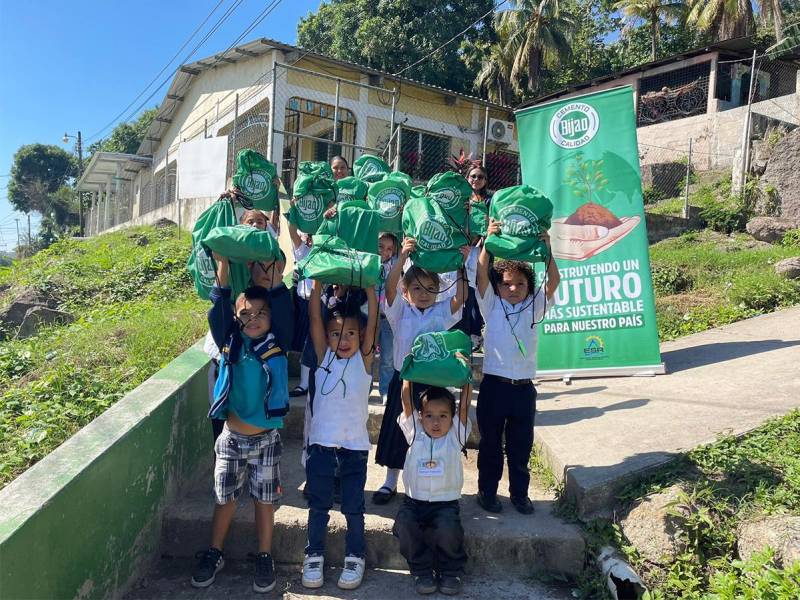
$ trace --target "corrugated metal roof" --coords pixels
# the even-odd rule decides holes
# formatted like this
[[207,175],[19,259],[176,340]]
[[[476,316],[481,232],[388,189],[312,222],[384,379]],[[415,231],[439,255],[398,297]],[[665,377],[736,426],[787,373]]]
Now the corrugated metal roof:
[[[661,66],[712,52],[724,52],[746,58],[751,56],[754,48],[751,35],[746,37],[735,38],[700,47],[681,53],[646,63],[620,71],[568,86],[557,91],[536,98],[521,104],[514,109],[518,110],[555,99],[563,95],[584,89],[632,74],[649,70]],[[794,51],[782,56],[781,60],[792,62],[800,60],[800,51]]]
[[[391,80],[433,90],[475,103],[511,113],[512,107],[493,103],[477,97],[429,84],[410,78],[395,75],[351,62],[338,59],[268,38],[260,38],[221,53],[210,56],[191,63],[185,64],[178,68],[167,92],[159,107],[155,120],[151,123],[137,152],[141,154],[152,154],[153,143],[160,143],[160,136],[167,128],[171,122],[170,117],[192,83],[193,78],[205,71],[261,56],[275,49],[283,51],[302,53],[301,58],[309,58],[325,61],[345,68],[356,69],[366,74],[382,76]],[[148,145],[151,152],[144,151]]]

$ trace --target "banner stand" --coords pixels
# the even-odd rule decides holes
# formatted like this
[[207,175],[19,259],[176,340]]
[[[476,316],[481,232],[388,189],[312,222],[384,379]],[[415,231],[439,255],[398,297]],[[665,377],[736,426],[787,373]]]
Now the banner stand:
[[655,365],[646,365],[626,367],[617,367],[597,368],[569,369],[537,370],[536,376],[536,380],[562,380],[566,381],[579,378],[596,378],[620,376],[645,377],[651,377],[657,375],[662,375],[667,373],[664,363],[660,363]]

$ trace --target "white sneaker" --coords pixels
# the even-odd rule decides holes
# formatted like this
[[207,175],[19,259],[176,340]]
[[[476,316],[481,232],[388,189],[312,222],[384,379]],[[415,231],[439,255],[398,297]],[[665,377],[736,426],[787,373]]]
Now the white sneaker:
[[338,587],[342,589],[354,589],[360,586],[363,579],[365,568],[365,559],[353,556],[346,556],[344,564],[338,583]]
[[320,588],[324,583],[324,556],[306,556],[303,561],[302,578],[302,585],[307,588]]

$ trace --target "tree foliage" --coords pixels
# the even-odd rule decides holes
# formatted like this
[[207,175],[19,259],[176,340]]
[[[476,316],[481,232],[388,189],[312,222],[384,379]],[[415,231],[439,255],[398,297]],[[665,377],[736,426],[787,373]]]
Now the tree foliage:
[[109,137],[99,140],[88,147],[89,154],[97,151],[114,152],[132,154],[136,154],[148,128],[157,114],[157,108],[154,107],[143,112],[136,120],[118,124],[112,131]]
[[8,200],[16,210],[27,213],[33,211],[49,215],[51,205],[50,196],[77,174],[77,162],[74,156],[58,146],[35,143],[21,146],[13,156],[8,189]]
[[[488,13],[485,19],[466,33],[462,39],[466,41],[492,41],[491,9],[495,4],[493,0],[464,0],[457,2],[441,0],[332,0],[321,5],[318,11],[302,18],[298,26],[298,42],[303,48],[391,73],[397,72],[427,55]],[[460,44],[455,41],[437,52],[417,66],[405,71],[402,75],[458,91],[470,91],[478,68],[469,68],[461,58]]]

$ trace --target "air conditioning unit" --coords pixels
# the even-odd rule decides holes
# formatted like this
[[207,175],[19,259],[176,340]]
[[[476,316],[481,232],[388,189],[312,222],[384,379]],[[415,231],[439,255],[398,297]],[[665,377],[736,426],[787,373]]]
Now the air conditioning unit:
[[489,119],[488,140],[500,143],[510,144],[514,142],[514,131],[515,125],[514,123],[497,119]]

